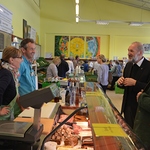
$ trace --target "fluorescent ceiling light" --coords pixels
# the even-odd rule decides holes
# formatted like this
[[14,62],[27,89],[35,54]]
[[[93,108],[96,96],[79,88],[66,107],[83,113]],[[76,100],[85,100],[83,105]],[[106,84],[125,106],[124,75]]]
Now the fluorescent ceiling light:
[[76,14],[78,17],[79,13],[79,6],[80,5],[76,4]]
[[108,25],[110,23],[107,21],[96,21],[96,24],[101,25]]
[[79,16],[76,16],[76,22],[79,22]]
[[132,22],[128,24],[131,26],[142,26],[144,24],[141,22]]
[[79,4],[79,0],[75,0],[75,3],[78,4]]
[[107,25],[111,23],[112,23],[127,24],[131,26],[139,26],[146,25],[150,25],[150,22],[144,22],[132,21],[128,21],[114,20],[92,20],[84,19],[80,18],[80,22],[93,22],[99,25]]
[[75,6],[76,16],[76,22],[79,22],[79,0],[75,0],[76,4]]

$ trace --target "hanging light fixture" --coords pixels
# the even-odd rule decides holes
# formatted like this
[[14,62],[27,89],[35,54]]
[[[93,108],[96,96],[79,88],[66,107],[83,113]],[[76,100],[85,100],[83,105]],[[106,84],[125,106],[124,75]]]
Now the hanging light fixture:
[[79,0],[75,0],[75,3],[78,4],[79,4]]
[[96,24],[101,25],[108,25],[110,23],[107,21],[102,21],[104,20],[100,21],[96,21]]
[[76,4],[76,16],[80,15],[79,14],[79,4]]
[[142,26],[143,24],[143,22],[132,22],[128,24],[131,26]]
[[79,22],[79,16],[76,16],[76,22]]
[[76,15],[76,22],[79,22],[79,0],[75,0],[76,6],[75,5]]

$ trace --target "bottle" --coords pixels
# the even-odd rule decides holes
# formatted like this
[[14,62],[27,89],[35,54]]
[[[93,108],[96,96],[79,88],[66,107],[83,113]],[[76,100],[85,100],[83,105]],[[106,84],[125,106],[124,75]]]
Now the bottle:
[[75,106],[77,106],[78,108],[79,104],[80,95],[79,88],[79,83],[77,81],[76,86],[76,91],[75,102]]
[[65,89],[64,89],[60,91],[61,99],[63,104],[65,104],[66,91]]
[[[60,98],[61,99],[60,93],[60,89],[59,86],[56,94],[56,97],[54,98],[54,102],[57,102],[55,103],[59,102]],[[55,84],[58,86],[56,83]]]
[[71,82],[70,90],[71,94],[70,101],[70,106],[75,106],[75,102],[76,90],[74,84],[74,82]]
[[71,97],[70,93],[71,93],[68,85],[67,87],[65,97],[65,104],[66,106],[70,106],[70,97]]

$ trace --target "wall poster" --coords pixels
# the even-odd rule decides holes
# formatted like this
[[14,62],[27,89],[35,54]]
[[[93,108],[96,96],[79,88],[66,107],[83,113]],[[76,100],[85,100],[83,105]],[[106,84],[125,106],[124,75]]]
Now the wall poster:
[[71,56],[74,57],[77,55],[81,58],[93,58],[99,55],[100,53],[100,37],[88,36],[55,36],[55,56],[59,56],[63,53],[67,57]]
[[27,38],[28,36],[28,30],[27,21],[23,19],[23,39]]
[[86,37],[86,52],[85,57],[88,58],[93,58],[99,55],[100,53],[100,37]]
[[71,36],[70,39],[70,56],[71,56],[75,57],[77,54],[80,58],[84,58],[84,37],[82,36]]
[[68,50],[69,36],[55,36],[55,56],[60,56],[62,53],[65,54],[66,57],[70,56],[68,54]]

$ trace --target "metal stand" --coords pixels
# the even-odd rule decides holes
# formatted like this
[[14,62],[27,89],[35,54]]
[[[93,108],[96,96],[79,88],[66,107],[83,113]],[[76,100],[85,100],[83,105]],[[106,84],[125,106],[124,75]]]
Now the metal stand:
[[41,108],[39,109],[34,109],[34,114],[33,127],[35,129],[38,131],[40,129],[40,125],[41,113]]

